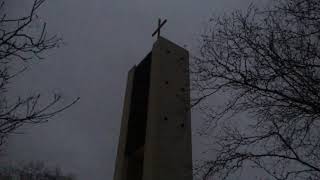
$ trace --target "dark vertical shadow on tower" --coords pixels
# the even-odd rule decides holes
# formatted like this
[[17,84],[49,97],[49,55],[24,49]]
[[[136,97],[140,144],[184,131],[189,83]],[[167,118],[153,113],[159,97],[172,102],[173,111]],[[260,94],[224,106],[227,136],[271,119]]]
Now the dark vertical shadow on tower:
[[129,119],[128,124],[128,130],[126,146],[126,155],[128,160],[127,179],[125,180],[141,180],[143,173],[144,148],[146,132],[146,127],[148,107],[148,101],[150,82],[150,71],[151,65],[152,53],[150,52],[140,64],[136,68],[134,76],[133,85],[132,95]]

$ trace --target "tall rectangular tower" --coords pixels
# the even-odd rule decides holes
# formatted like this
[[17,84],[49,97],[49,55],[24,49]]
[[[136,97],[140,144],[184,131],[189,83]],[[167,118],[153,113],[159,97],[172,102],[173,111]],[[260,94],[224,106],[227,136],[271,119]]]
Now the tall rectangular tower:
[[141,63],[131,69],[128,74],[127,86],[124,105],[117,155],[114,180],[192,180],[192,157],[191,134],[190,101],[189,78],[189,58],[188,51],[164,38],[160,37],[154,44],[152,50]]

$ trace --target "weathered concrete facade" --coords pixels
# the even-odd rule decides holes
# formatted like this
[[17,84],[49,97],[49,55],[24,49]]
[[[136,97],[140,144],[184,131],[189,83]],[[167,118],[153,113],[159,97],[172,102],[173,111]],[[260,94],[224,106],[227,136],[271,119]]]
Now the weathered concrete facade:
[[152,50],[144,60],[138,65],[132,68],[129,72],[123,112],[114,179],[115,180],[192,180],[192,165],[191,124],[189,107],[190,103],[189,76],[189,56],[187,51],[164,38],[160,37],[155,43]]

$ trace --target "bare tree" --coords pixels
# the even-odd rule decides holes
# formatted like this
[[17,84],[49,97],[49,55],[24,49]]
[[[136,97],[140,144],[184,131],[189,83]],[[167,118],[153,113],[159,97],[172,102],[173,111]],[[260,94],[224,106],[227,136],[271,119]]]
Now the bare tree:
[[47,180],[76,180],[75,175],[71,174],[66,174],[59,168],[58,167],[54,168],[50,168],[46,166],[44,162],[38,161],[36,162],[22,163],[22,164],[15,166],[9,166],[5,167],[1,166],[0,169],[0,179],[2,178],[7,179],[11,179],[14,177],[18,177],[18,179]]
[[[262,170],[271,177],[275,179],[320,179],[320,40],[320,0],[274,0],[270,6],[262,10],[251,5],[246,12],[236,11],[226,16],[212,18],[210,22],[210,28],[202,37],[202,43],[200,55],[194,59],[192,66],[194,92],[197,96],[194,100],[194,104],[205,108],[209,119],[206,129],[214,129],[212,136],[214,158],[203,162],[197,169],[197,173],[204,179],[216,178],[227,179],[240,172],[245,168],[256,168]],[[222,96],[225,100],[220,108],[215,108],[207,104],[207,98]]]
[[30,12],[26,15],[21,17],[11,18],[6,14],[4,12],[5,2],[0,0],[0,148],[10,134],[15,133],[18,128],[26,124],[34,124],[46,122],[52,117],[68,108],[78,101],[79,98],[66,105],[61,105],[60,101],[61,99],[60,95],[55,94],[51,102],[44,104],[42,101],[40,104],[40,94],[38,94],[24,98],[20,97],[15,101],[11,100],[14,98],[8,96],[8,85],[17,75],[22,73],[25,70],[24,65],[29,63],[31,61],[42,59],[42,54],[48,50],[58,47],[61,43],[61,39],[56,36],[48,36],[46,28],[46,23],[42,23],[42,27],[38,33],[29,31],[31,26],[32,28],[34,22],[38,22],[38,17],[37,12],[46,0],[34,0]]

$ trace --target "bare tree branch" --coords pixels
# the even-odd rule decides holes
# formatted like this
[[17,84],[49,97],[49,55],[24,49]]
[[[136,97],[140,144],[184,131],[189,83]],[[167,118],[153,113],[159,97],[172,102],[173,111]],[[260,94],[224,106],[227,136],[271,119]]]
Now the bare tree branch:
[[[318,130],[320,123],[320,60],[320,2],[315,0],[275,0],[272,7],[261,10],[251,5],[246,12],[235,11],[228,16],[211,18],[212,27],[207,34],[202,36],[202,44],[200,55],[194,59],[192,66],[193,88],[198,96],[194,100],[197,105],[206,103],[206,99],[215,95],[225,94],[227,99],[223,107],[212,112],[211,121],[220,124],[216,129],[214,143],[216,157],[212,160],[205,162],[198,172],[202,173],[204,178],[215,177],[225,179],[238,172],[245,167],[252,166],[262,170],[275,179],[317,179],[320,175],[320,135]],[[238,114],[245,114],[248,120],[242,123],[242,127],[235,127],[233,122],[239,120]]]
[[[38,33],[30,32],[30,28],[34,22],[37,22],[37,12],[46,0],[34,0],[30,12],[26,15],[21,17],[13,18],[8,17],[6,14],[1,14],[0,21],[0,148],[11,133],[15,133],[18,128],[26,124],[35,124],[47,122],[52,117],[74,105],[79,99],[78,98],[68,104],[61,104],[61,96],[56,94],[54,95],[52,100],[46,104],[40,101],[40,94],[23,98],[19,97],[17,101],[13,102],[10,100],[13,98],[8,98],[8,84],[18,75],[24,72],[27,68],[18,66],[20,64],[24,65],[33,60],[42,59],[42,54],[51,49],[59,47],[61,43],[61,38],[58,38],[56,35],[48,36],[46,23],[42,23],[42,27]],[[5,5],[4,0],[0,4],[0,10],[2,10]],[[15,69],[15,73],[10,69]]]

